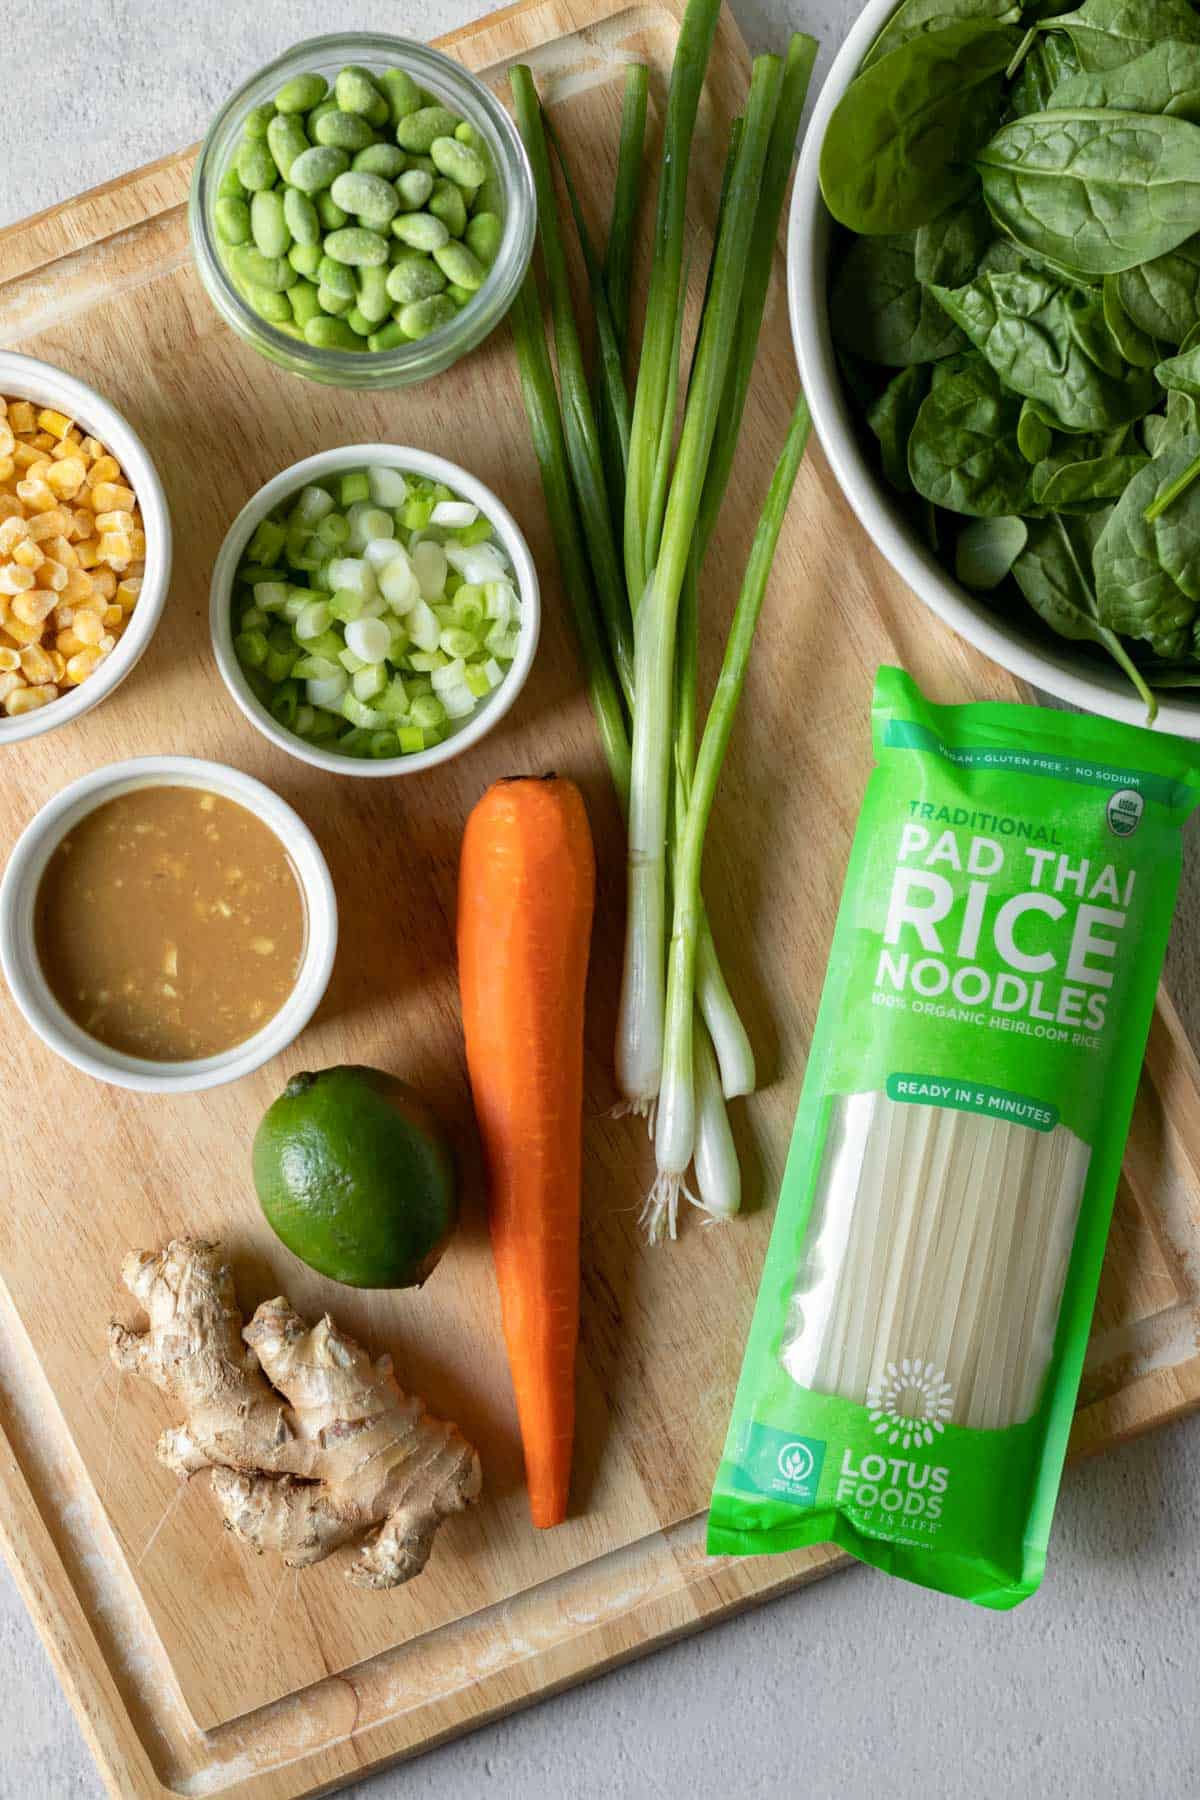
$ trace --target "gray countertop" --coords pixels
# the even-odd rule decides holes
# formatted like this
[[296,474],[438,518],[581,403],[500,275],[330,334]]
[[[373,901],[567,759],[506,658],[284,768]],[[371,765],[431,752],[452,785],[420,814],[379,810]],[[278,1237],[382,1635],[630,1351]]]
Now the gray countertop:
[[[989,1800],[1021,1795],[1106,1800],[1200,1795],[1200,1729],[1195,1716],[1200,1600],[1200,1417],[1067,1472],[1045,1586],[1015,1614],[991,1615],[858,1569],[837,1576],[351,1789],[365,1799],[457,1800],[466,1793],[561,1800],[643,1800],[676,1795],[906,1800],[967,1793]],[[429,38],[476,15],[484,0],[429,0],[409,14],[356,0],[268,0],[164,6],[160,0],[44,0],[38,5],[12,3],[3,20],[6,103],[0,110],[0,226],[198,139],[217,104],[254,68],[300,38],[325,31],[382,26]],[[98,1775],[11,1581],[0,1567],[0,1800],[102,1794]],[[789,27],[803,25],[822,38],[821,73],[856,8],[853,0],[734,0],[750,45],[777,48]],[[1170,984],[1196,1038],[1200,1008],[1191,950],[1200,913],[1200,842],[1193,833],[1169,968]]]

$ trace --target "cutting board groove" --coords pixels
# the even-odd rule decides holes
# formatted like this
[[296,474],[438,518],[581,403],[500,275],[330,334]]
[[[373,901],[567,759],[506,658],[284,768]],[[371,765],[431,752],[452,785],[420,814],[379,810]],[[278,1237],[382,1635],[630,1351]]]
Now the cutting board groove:
[[[877,557],[851,518],[818,451],[809,454],[783,538],[738,733],[718,800],[708,867],[711,906],[768,1083],[734,1118],[754,1207],[736,1226],[705,1232],[690,1218],[677,1246],[646,1252],[635,1223],[651,1160],[639,1126],[607,1116],[624,879],[620,826],[578,679],[507,333],[419,393],[342,395],[281,376],[220,325],[191,270],[186,237],[187,151],[0,234],[0,340],[78,372],[129,414],[160,464],[176,529],[176,572],[166,616],[148,655],[122,690],[73,729],[6,752],[0,840],[9,843],[44,799],[86,768],[142,751],[186,751],[236,763],[282,791],[318,833],[340,892],[344,943],[328,998],[302,1043],[261,1074],[214,1094],[167,1102],[101,1088],[54,1061],[0,1002],[0,1088],[6,1205],[0,1212],[0,1524],[8,1556],[114,1794],[182,1793],[276,1800],[325,1790],[835,1567],[831,1550],[739,1563],[704,1558],[702,1510],[723,1434],[795,1107],[850,836],[869,761],[868,700],[878,662],[903,662],[938,699],[1014,695],[1013,683],[934,622]],[[529,535],[545,584],[547,627],[529,688],[495,734],[463,760],[418,781],[341,784],[275,753],[228,703],[211,662],[205,619],[208,570],[225,528],[247,495],[286,463],[332,443],[381,439],[459,453],[508,500]],[[479,1445],[487,1472],[483,1505],[445,1527],[426,1575],[393,1596],[361,1595],[329,1564],[297,1578],[221,1535],[202,1480],[178,1494],[152,1450],[172,1411],[158,1394],[109,1372],[102,1353],[109,1314],[132,1318],[116,1277],[122,1253],[185,1230],[221,1236],[232,1250],[245,1309],[282,1287],[312,1316],[328,1307]],[[469,805],[495,776],[555,766],[584,786],[602,872],[588,1023],[583,1335],[575,1515],[554,1534],[531,1531],[478,1192],[457,1014],[451,928],[457,848]],[[291,1261],[262,1225],[247,1176],[247,1145],[261,1111],[293,1070],[354,1059],[389,1067],[422,1087],[464,1144],[466,1219],[455,1245],[423,1294],[363,1296],[328,1284]],[[1077,1423],[1075,1449],[1100,1449],[1200,1400],[1200,1084],[1191,1052],[1166,1001],[1156,1017]],[[532,0],[451,38],[454,53],[496,82],[515,59],[529,60],[594,197],[610,191],[624,61],[650,64],[652,135],[656,137],[682,0]],[[779,262],[732,495],[706,578],[708,674],[795,389]],[[726,15],[700,120],[692,201],[694,305],[716,204],[725,127],[741,95],[748,58]]]

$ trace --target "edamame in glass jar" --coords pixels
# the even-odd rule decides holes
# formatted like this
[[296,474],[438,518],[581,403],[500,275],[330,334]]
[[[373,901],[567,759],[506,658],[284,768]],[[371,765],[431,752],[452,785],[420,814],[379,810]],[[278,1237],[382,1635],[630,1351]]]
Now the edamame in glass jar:
[[493,93],[462,67],[426,45],[365,32],[308,39],[259,72],[226,103],[210,127],[197,162],[188,205],[192,251],[206,290],[224,321],[275,364],[314,380],[342,387],[396,387],[439,373],[481,342],[506,314],[529,265],[536,225],[536,201],[527,158],[515,127]]

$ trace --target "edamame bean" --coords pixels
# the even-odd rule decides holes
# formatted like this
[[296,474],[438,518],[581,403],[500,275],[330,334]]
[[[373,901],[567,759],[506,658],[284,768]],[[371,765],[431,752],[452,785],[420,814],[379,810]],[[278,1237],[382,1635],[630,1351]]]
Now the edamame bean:
[[426,172],[433,180],[437,179],[437,170],[430,157],[422,154],[408,156],[408,164],[411,169]]
[[398,321],[392,321],[371,335],[368,340],[368,346],[371,351],[384,351],[393,349],[411,341]]
[[487,165],[473,148],[451,136],[444,136],[434,139],[428,152],[438,171],[459,187],[473,190],[482,185],[488,173]]
[[306,128],[311,140],[315,133],[316,125],[321,117],[330,112],[338,110],[336,99],[332,95],[328,95],[307,115]]
[[328,92],[328,83],[320,73],[311,72],[292,77],[277,93],[274,104],[277,111],[282,114],[299,114],[308,113],[323,100]]
[[467,145],[482,154],[486,153],[486,141],[483,136],[470,121],[463,120],[456,127],[454,136],[461,143]]
[[504,190],[500,184],[500,176],[490,174],[482,187],[475,190],[475,197],[471,203],[471,212],[476,213],[494,212],[501,219],[504,215]]
[[340,316],[349,311],[353,303],[352,299],[335,292],[321,284],[318,288],[318,300],[323,311],[332,316]]
[[398,147],[381,141],[366,147],[353,156],[351,167],[353,171],[366,172],[390,181],[399,176],[406,166],[406,157]]
[[427,205],[427,211],[436,218],[442,221],[452,236],[461,237],[465,232],[467,221],[467,212],[462,192],[453,182],[443,179],[436,182]]
[[425,255],[417,252],[409,252],[405,260],[398,263],[389,271],[386,282],[387,293],[397,305],[402,306],[431,297],[443,291],[446,285],[446,277],[436,263]]
[[346,322],[359,337],[366,338],[370,336],[374,328],[372,323],[368,321],[359,308],[355,305],[344,315]]
[[302,121],[293,115],[277,114],[270,122],[267,133],[267,145],[283,180],[288,181],[292,165],[298,156],[310,147]]
[[304,328],[305,341],[314,347],[339,350],[357,350],[363,348],[364,341],[352,329],[343,318],[318,315],[307,322]]
[[314,198],[319,221],[325,232],[339,229],[349,223],[349,216],[333,201],[330,193],[326,189]]
[[265,139],[270,121],[276,111],[272,102],[265,102],[251,109],[244,122],[243,128],[246,135],[255,140]]
[[423,209],[432,192],[435,179],[423,169],[407,169],[399,176],[395,183],[395,188],[401,209],[411,211]]
[[350,267],[330,254],[322,254],[316,275],[319,285],[334,293],[349,304],[353,304],[356,297],[356,286],[354,274]]
[[380,95],[370,72],[361,66],[349,65],[340,70],[335,82],[334,90],[339,106],[344,113],[364,115],[371,111]]
[[445,290],[446,295],[453,301],[456,307],[460,309],[467,304],[474,296],[473,291],[451,283]]
[[217,191],[218,197],[245,199],[247,194],[245,186],[237,172],[236,164],[231,164],[226,170],[218,184]]
[[410,74],[405,69],[388,69],[376,77],[376,84],[386,97],[391,121],[395,126],[403,118],[419,110],[422,103],[420,90]]
[[398,321],[406,335],[414,339],[423,338],[452,321],[456,315],[456,309],[452,301],[444,293],[404,306],[400,312]]
[[344,148],[318,143],[297,156],[291,166],[288,179],[291,185],[300,189],[302,193],[312,196],[326,189],[348,167],[349,158]]
[[416,212],[397,216],[391,223],[392,234],[403,243],[418,250],[431,251],[448,241],[450,235],[445,223],[428,212]]
[[436,138],[452,134],[458,123],[457,118],[442,105],[426,105],[401,119],[396,128],[396,139],[401,148],[409,152],[428,155],[432,144]]
[[483,212],[474,215],[468,223],[465,235],[466,245],[485,267],[490,266],[498,253],[503,237],[503,224],[497,213]]
[[293,240],[285,217],[283,196],[277,190],[266,190],[254,194],[250,208],[251,230],[255,245],[265,257],[284,258]]
[[[322,251],[320,243],[307,244],[297,241],[291,247],[288,252],[288,260],[300,276],[310,279],[315,277],[322,258]],[[294,190],[288,190],[290,195]]]
[[317,316],[322,311],[318,289],[311,281],[303,280],[298,282],[288,291],[287,296],[295,322],[302,327],[307,324],[309,319]]
[[320,224],[313,201],[298,189],[289,186],[285,191],[283,201],[285,219],[292,236],[297,244],[310,247],[319,245],[321,238]]
[[330,193],[336,204],[372,225],[386,226],[398,210],[399,202],[395,188],[382,177],[361,171],[349,170],[338,176],[331,186]]
[[290,303],[286,293],[257,286],[252,283],[244,283],[245,298],[259,316],[274,324],[290,323],[292,318]]
[[253,245],[241,245],[230,250],[229,257],[230,266],[238,279],[254,287],[280,292],[292,286],[298,278],[295,270],[284,256],[266,255]]
[[391,309],[391,301],[387,288],[387,272],[383,266],[374,265],[360,268],[357,285],[357,309],[373,328],[386,319]]
[[470,292],[478,291],[486,275],[486,269],[464,244],[453,240],[433,252],[435,262],[451,283]]
[[274,160],[265,142],[246,134],[241,142],[236,159],[236,172],[244,187],[250,193],[265,190],[275,185],[278,173]]
[[232,196],[222,196],[215,201],[213,212],[214,225],[221,239],[230,246],[245,244],[251,236],[250,210],[244,199]]
[[325,246],[327,255],[351,267],[374,266],[386,264],[388,260],[388,241],[377,232],[365,227],[345,227],[326,237]]
[[374,133],[367,120],[354,113],[336,109],[322,115],[313,128],[314,137],[318,143],[337,147],[348,152],[355,152],[369,146],[374,140]]

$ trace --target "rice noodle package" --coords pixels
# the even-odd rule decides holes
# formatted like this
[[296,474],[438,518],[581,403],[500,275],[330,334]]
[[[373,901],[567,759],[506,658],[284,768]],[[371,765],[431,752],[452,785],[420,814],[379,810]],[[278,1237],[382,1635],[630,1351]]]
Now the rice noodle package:
[[832,1540],[864,1561],[921,1584],[1003,1609],[1038,1586],[1081,1372],[1114,1197],[1179,879],[1182,825],[1200,798],[1200,746],[1105,720],[1013,704],[930,705],[903,672],[880,670],[873,709],[875,763],[857,828],[781,1196],[711,1510],[708,1543],[711,1554],[776,1552]]

